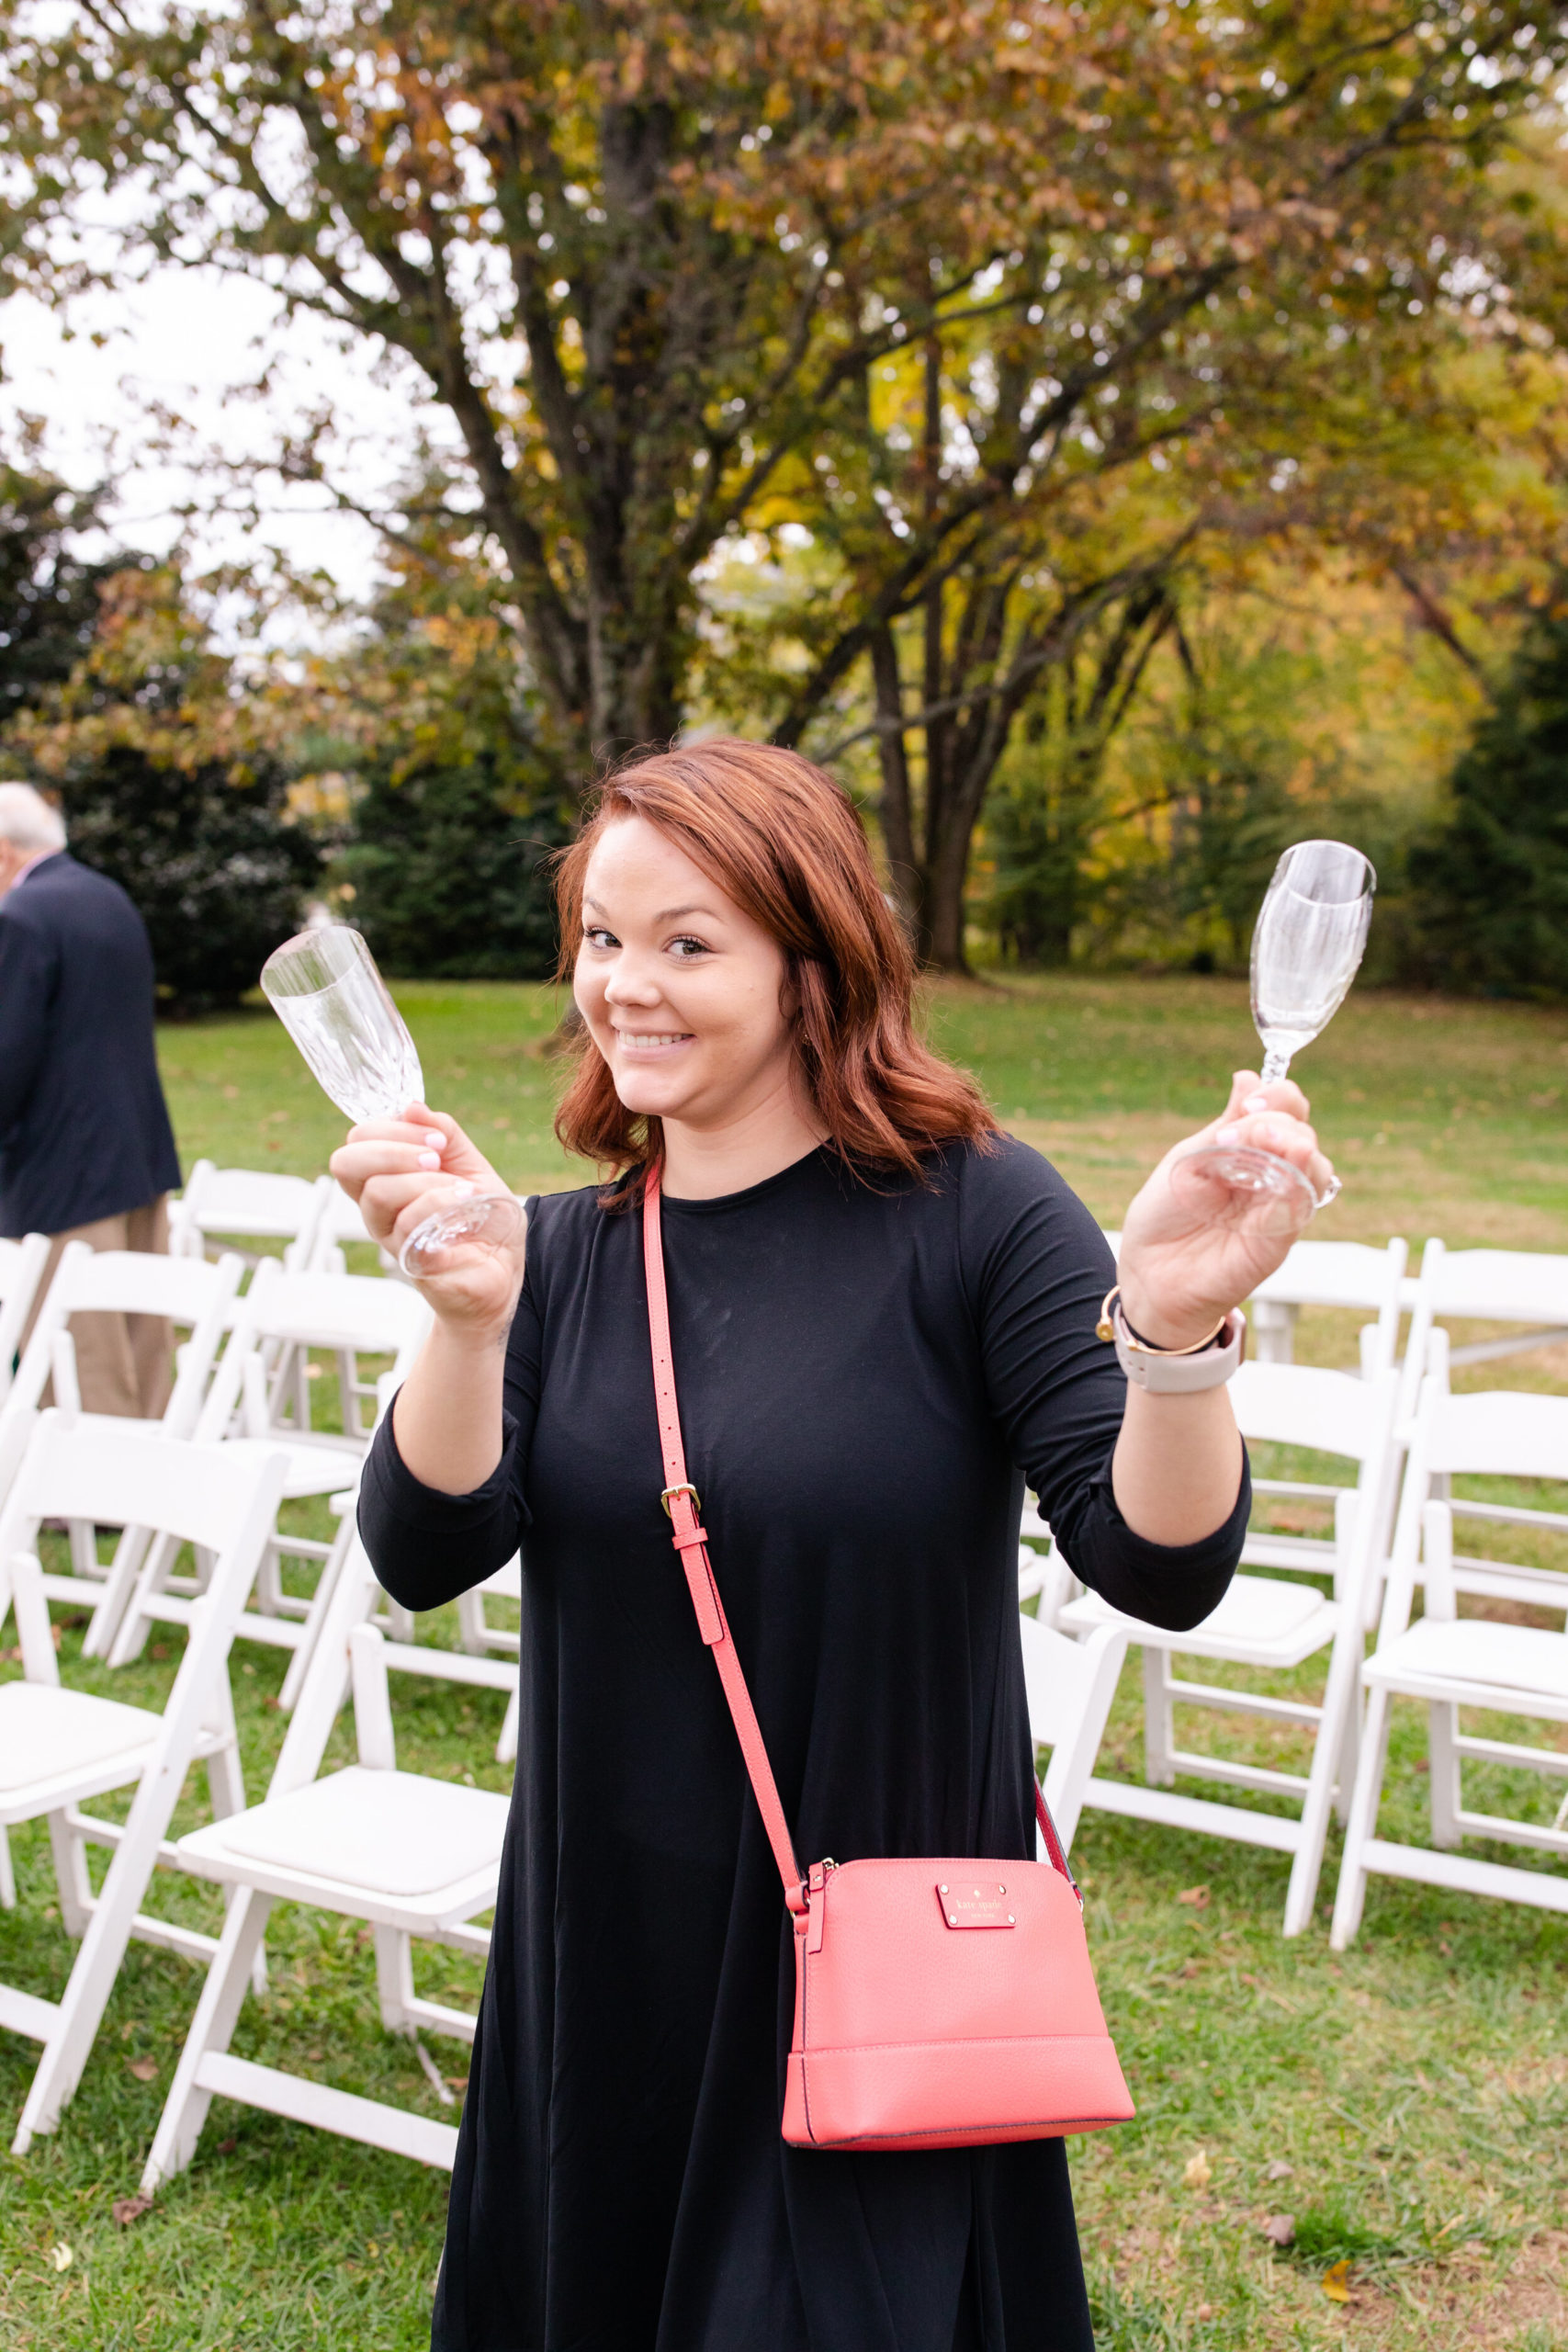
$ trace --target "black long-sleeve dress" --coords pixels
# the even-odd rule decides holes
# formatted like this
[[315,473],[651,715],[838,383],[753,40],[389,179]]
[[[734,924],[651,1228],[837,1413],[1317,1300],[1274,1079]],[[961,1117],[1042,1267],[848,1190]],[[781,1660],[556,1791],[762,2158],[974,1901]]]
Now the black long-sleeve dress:
[[[1063,2143],[887,2154],[795,2151],[779,2135],[794,1977],[789,1921],[728,1715],[670,1540],[650,1368],[639,1216],[581,1191],[533,1205],[525,1281],[508,1350],[505,1458],[484,1488],[453,1499],[412,1478],[385,1423],[364,1479],[359,1523],[383,1584],[409,1607],[436,1606],[523,1550],[521,1724],[515,1791],[434,2320],[434,2352],[1092,2352]],[[1011,1140],[940,1154],[926,1183],[857,1181],[827,1148],[735,1196],[663,1203],[663,1231],[686,1453],[731,1627],[802,1859],[960,1853],[1025,1859],[1034,1852],[1027,1714],[1016,1621],[1017,1530],[1025,1474],[1078,1574],[1118,1604],[1165,1625],[1196,1624],[1219,1600],[1240,1551],[1248,1485],[1214,1536],[1183,1549],[1152,1545],[1124,1527],[1110,1487],[1124,1381],[1093,1326],[1114,1268],[1090,1216],[1037,1153]]]

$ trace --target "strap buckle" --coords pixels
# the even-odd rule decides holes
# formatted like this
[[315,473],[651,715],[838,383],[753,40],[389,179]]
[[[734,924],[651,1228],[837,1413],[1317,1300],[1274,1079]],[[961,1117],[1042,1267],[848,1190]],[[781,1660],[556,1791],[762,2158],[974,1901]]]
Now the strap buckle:
[[691,1498],[694,1510],[700,1519],[701,1510],[700,1498],[694,1487],[687,1481],[678,1485],[667,1487],[661,1492],[660,1501],[667,1516],[672,1519],[671,1498],[682,1494],[688,1495]]

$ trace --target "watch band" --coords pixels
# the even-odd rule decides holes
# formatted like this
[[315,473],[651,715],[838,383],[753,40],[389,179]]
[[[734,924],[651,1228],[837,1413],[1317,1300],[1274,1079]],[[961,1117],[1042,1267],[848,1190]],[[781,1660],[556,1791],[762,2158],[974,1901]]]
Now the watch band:
[[1151,1394],[1195,1394],[1225,1384],[1244,1360],[1247,1319],[1241,1309],[1233,1309],[1213,1339],[1195,1351],[1178,1352],[1156,1349],[1140,1340],[1130,1331],[1118,1297],[1112,1307],[1111,1319],[1117,1359],[1128,1381]]

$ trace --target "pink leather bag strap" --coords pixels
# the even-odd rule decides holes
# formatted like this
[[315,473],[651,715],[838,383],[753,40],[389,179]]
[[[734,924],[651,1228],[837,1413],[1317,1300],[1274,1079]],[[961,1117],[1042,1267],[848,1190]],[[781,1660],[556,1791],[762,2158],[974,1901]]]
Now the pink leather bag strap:
[[666,1481],[662,1502],[672,1522],[672,1540],[685,1574],[703,1641],[712,1649],[751,1783],[790,1909],[805,1907],[804,1882],[745,1679],[735,1651],[706,1550],[706,1535],[698,1520],[698,1498],[687,1477],[671,1351],[657,1171],[650,1170],[644,1184],[643,1232],[648,1307],[656,1402]]
[[[666,1482],[661,1500],[673,1526],[672,1541],[683,1568],[703,1641],[711,1648],[790,1910],[805,1908],[805,1884],[745,1679],[736,1654],[707,1552],[707,1536],[699,1521],[699,1499],[687,1476],[671,1347],[657,1170],[649,1170],[644,1185],[643,1234],[648,1309],[656,1404]],[[1033,1781],[1036,1818],[1052,1865],[1077,1890],[1038,1781]]]

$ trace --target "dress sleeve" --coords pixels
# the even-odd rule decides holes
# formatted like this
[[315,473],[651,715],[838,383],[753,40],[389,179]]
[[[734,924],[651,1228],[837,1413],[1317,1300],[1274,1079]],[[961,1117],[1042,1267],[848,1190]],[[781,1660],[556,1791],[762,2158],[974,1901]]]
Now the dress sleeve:
[[1250,1482],[1245,1454],[1238,1493],[1213,1532],[1194,1544],[1165,1547],[1129,1530],[1111,1492],[1111,1458],[1122,1420],[1126,1383],[1112,1351],[1094,1336],[1100,1306],[1116,1275],[1112,1253],[1087,1209],[1046,1161],[1010,1137],[991,1156],[971,1156],[964,1169],[960,1241],[964,1282],[978,1329],[991,1406],[1074,1573],[1116,1607],[1148,1623],[1182,1630],[1201,1623],[1222,1598],[1239,1558],[1250,1506]]
[[406,1467],[396,1444],[390,1410],[383,1419],[366,1462],[358,1503],[357,1526],[378,1578],[395,1600],[412,1610],[432,1610],[474,1586],[503,1566],[517,1550],[528,1515],[524,1489],[525,1470],[539,1395],[540,1330],[537,1303],[529,1280],[525,1279],[506,1349],[502,1457],[489,1480],[468,1494],[453,1496],[425,1486]]

